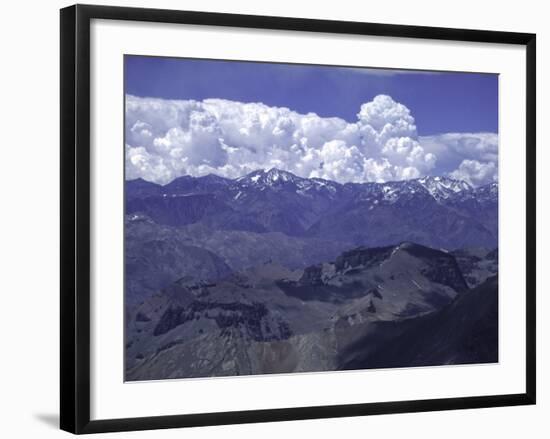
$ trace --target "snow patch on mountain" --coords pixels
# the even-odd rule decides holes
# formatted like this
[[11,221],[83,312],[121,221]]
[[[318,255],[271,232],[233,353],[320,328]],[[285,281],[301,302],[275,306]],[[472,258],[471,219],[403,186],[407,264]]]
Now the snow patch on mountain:
[[[401,202],[412,202],[428,197],[441,204],[466,201],[471,199],[483,202],[496,202],[498,198],[498,182],[475,188],[465,181],[442,176],[431,176],[415,179],[377,183],[368,182],[343,184],[320,178],[303,178],[277,168],[267,170],[259,169],[239,178],[232,180],[214,176],[198,177],[183,176],[164,186],[149,183],[146,190],[152,194],[156,190],[167,193],[169,197],[203,193],[225,193],[235,200],[240,202],[252,194],[260,192],[265,193],[273,191],[281,193],[293,193],[307,198],[318,197],[330,200],[335,200],[343,197],[355,199],[364,203],[372,209]],[[144,191],[144,181],[137,179],[133,185],[138,192]]]
[[426,177],[416,180],[438,201],[448,198],[453,195],[463,191],[469,191],[473,189],[467,182],[446,177],[441,177],[437,176],[435,177]]

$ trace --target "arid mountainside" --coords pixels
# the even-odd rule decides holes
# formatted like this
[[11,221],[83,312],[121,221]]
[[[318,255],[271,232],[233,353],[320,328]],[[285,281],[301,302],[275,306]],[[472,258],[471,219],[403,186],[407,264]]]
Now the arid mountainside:
[[163,186],[139,179],[126,182],[125,254],[126,380],[134,380],[241,375],[381,367],[395,367],[498,361],[497,333],[498,263],[498,184],[474,188],[465,182],[444,177],[430,177],[386,183],[343,184],[315,178],[302,178],[279,169],[259,170],[234,180],[212,175],[201,177],[182,176]]
[[[449,323],[446,313],[457,321],[470,315],[471,296],[482,294],[469,289],[453,254],[411,243],[403,243],[397,246],[374,248],[359,247],[342,253],[334,261],[293,270],[276,263],[269,263],[228,276],[215,282],[197,282],[190,278],[183,278],[151,296],[129,312],[127,320],[127,346],[126,353],[127,379],[135,380],[332,370],[346,368],[381,367],[368,355],[374,350],[380,358],[384,358],[381,349],[403,341],[409,331],[418,344],[425,331],[435,331]],[[497,358],[496,344],[491,346],[487,355],[473,354],[471,358],[493,361]],[[444,352],[435,360],[445,364],[458,359]],[[478,337],[476,325],[463,327],[468,337]],[[408,361],[408,356],[391,360],[402,365]]]

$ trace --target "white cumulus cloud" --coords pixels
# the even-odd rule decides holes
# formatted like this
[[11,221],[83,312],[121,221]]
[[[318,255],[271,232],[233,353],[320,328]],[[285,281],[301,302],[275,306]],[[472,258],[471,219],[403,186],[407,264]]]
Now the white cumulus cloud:
[[448,133],[444,134],[418,138],[424,150],[437,156],[438,160],[438,172],[458,179],[462,179],[475,186],[491,183],[498,180],[498,135],[494,133]]
[[492,182],[497,181],[497,172],[496,165],[491,162],[484,163],[479,161],[466,159],[462,161],[457,169],[450,173],[450,176],[456,179],[463,180],[474,186],[478,186]]
[[376,96],[373,100],[362,105],[357,115],[357,121],[351,123],[339,118],[321,117],[314,113],[300,114],[284,107],[271,107],[261,103],[244,103],[219,99],[208,99],[203,101],[144,98],[126,95],[126,174],[129,179],[140,178],[164,184],[181,175],[201,176],[211,173],[231,178],[238,177],[257,169],[281,168],[303,177],[320,177],[342,182],[382,181],[408,179],[439,172],[439,163],[457,162],[444,173],[461,172],[474,182],[487,180],[490,170],[484,173],[469,163],[463,164],[463,160],[479,160],[482,167],[494,159],[496,167],[497,150],[487,147],[493,145],[492,140],[466,141],[456,134],[446,138],[419,138],[413,116],[406,106],[385,95]]

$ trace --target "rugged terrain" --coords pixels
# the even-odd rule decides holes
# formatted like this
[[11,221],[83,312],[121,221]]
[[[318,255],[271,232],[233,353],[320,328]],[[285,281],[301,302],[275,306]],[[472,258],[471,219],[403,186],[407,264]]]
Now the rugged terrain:
[[474,189],[464,182],[438,177],[387,183],[341,184],[321,179],[305,179],[281,170],[256,171],[234,181],[211,175],[203,177],[181,177],[162,187],[140,179],[126,182],[125,258],[126,264],[126,380],[142,380],[364,368],[454,364],[497,361],[498,237],[498,188],[496,184]]
[[[183,278],[151,296],[129,313],[127,321],[127,379],[132,380],[331,370],[345,368],[384,367],[382,347],[394,343],[409,344],[408,335],[413,334],[412,340],[428,352],[436,345],[425,345],[426,333],[438,332],[439,328],[454,332],[444,325],[454,325],[469,319],[461,329],[468,340],[483,337],[484,328],[477,329],[471,306],[485,317],[485,308],[475,304],[473,298],[484,294],[485,289],[470,290],[452,254],[411,243],[379,248],[358,248],[343,253],[331,263],[316,264],[302,269],[290,270],[278,264],[269,263],[209,283]],[[492,361],[497,359],[497,344],[490,343],[471,347],[474,351],[471,358]],[[447,347],[449,351],[433,357],[433,363],[467,362],[470,357],[458,357],[461,340],[455,342],[459,348]],[[422,361],[394,355],[388,364],[421,365]],[[496,280],[487,289],[484,300],[496,292]],[[489,325],[496,325],[496,315],[490,314]],[[476,349],[488,351],[487,355],[476,354]],[[446,335],[440,335],[439,345],[444,342]],[[372,359],[370,353],[374,348],[377,356]]]
[[126,212],[145,214],[158,224],[173,226],[200,224],[215,230],[235,230],[259,233],[280,232],[288,236],[319,237],[361,245],[374,246],[387,245],[406,240],[433,247],[457,248],[479,246],[493,248],[497,246],[498,232],[498,187],[496,183],[472,189],[467,183],[443,177],[427,177],[419,179],[384,183],[350,183],[342,185],[332,181],[300,178],[288,172],[272,169],[268,171],[256,171],[242,178],[231,180],[212,175],[204,177],[181,177],[164,186],[137,179],[126,183]]

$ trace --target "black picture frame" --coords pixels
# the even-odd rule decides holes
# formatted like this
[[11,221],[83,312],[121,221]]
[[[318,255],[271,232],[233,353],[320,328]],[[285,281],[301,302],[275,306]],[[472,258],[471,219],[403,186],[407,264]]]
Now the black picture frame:
[[[446,410],[536,404],[536,323],[535,319],[536,293],[535,178],[536,110],[536,35],[528,33],[520,33],[306,19],[136,8],[77,5],[62,9],[60,15],[61,157],[61,223],[61,276],[60,423],[62,429],[76,434],[276,421]],[[298,31],[473,42],[510,44],[526,46],[526,138],[527,156],[526,263],[527,271],[526,294],[526,392],[516,394],[405,401],[213,413],[188,414],[120,419],[90,420],[90,413],[90,133],[90,23],[92,19],[119,20]]]

